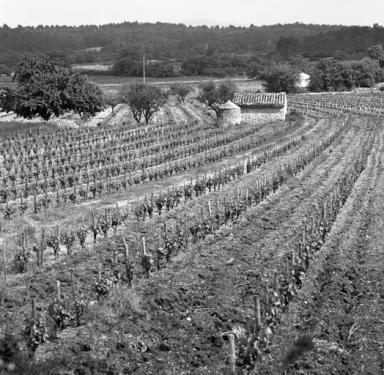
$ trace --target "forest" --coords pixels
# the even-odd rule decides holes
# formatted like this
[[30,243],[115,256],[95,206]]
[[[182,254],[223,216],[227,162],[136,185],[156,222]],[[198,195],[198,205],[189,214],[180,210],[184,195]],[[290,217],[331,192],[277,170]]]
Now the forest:
[[159,60],[176,59],[180,61],[202,55],[212,55],[220,53],[240,54],[245,53],[266,53],[274,48],[280,37],[285,36],[297,37],[314,35],[318,33],[337,30],[342,26],[318,25],[309,25],[298,23],[282,25],[239,27],[209,27],[205,26],[193,27],[180,24],[126,22],[119,24],[109,24],[101,26],[91,25],[84,25],[76,27],[68,26],[47,26],[27,27],[19,26],[14,28],[4,25],[0,28],[0,73],[4,73],[14,67],[25,53],[35,54],[44,53],[53,56],[61,56],[71,64],[90,63],[104,61],[115,61],[127,50],[140,54],[143,48],[149,60]]
[[[0,26],[0,74],[10,75],[21,60],[23,56],[41,54],[60,59],[69,65],[91,64],[83,73],[97,75],[138,77],[143,75],[143,54],[146,60],[146,76],[151,77],[204,76],[213,77],[222,77],[245,76],[267,81],[266,89],[290,92],[294,91],[297,74],[302,71],[309,73],[312,77],[310,91],[348,90],[358,87],[371,87],[383,80],[384,54],[384,29],[381,25],[363,26],[318,25],[298,23],[263,26],[236,27],[204,26],[193,27],[182,24],[125,22],[120,24],[111,24],[99,26],[85,25],[75,27],[65,26],[10,27],[6,25]],[[93,70],[92,64],[104,64],[111,66],[110,70]]]
[[366,26],[361,26],[343,27],[337,30],[330,30],[327,32],[321,32],[317,34],[303,36],[300,38],[288,35],[280,38],[276,46],[277,51],[283,56],[289,56],[299,54],[305,57],[315,59],[325,57],[334,57],[340,59],[354,59],[362,56],[367,49],[373,45],[384,43],[384,27],[376,23],[372,27]]

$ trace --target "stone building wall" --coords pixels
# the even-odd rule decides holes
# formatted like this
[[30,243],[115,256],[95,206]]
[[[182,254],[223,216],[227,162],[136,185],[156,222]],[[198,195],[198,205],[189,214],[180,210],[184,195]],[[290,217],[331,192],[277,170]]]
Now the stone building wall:
[[276,121],[280,120],[285,121],[287,111],[287,107],[281,108],[247,108],[243,107],[241,110],[242,122],[259,123],[263,123]]
[[241,112],[240,108],[232,108],[230,109],[222,109],[219,111],[218,122],[218,126],[221,127],[227,127],[233,125],[237,125],[241,123],[242,119]]

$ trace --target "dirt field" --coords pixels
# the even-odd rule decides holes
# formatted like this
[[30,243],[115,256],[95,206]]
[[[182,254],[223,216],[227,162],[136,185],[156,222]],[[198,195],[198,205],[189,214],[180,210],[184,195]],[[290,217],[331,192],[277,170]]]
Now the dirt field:
[[[166,151],[169,158],[155,167],[170,171],[153,180],[147,178],[114,192],[105,192],[74,203],[52,202],[49,207],[33,212],[31,204],[22,216],[18,213],[2,221],[1,241],[5,262],[0,261],[3,274],[0,304],[0,353],[7,352],[0,373],[35,374],[157,374],[167,375],[196,374],[380,374],[384,372],[383,341],[383,244],[384,176],[382,119],[361,115],[315,118],[295,117],[284,123],[268,124],[250,129],[246,123],[235,130],[215,133],[212,119],[195,101],[182,105],[168,103],[139,141],[123,141],[129,144],[140,143],[135,152],[180,139],[185,143]],[[105,120],[114,130],[100,130],[100,134],[84,133],[72,145],[100,141],[97,145],[99,153],[113,145],[113,134],[125,137],[136,129],[125,108],[121,107]],[[170,157],[183,149],[185,169],[178,168]],[[235,344],[235,363],[229,355],[231,336]],[[164,124],[161,136],[153,140],[158,124]],[[69,246],[68,237],[72,232],[76,240]],[[109,183],[122,181],[122,175],[117,175]],[[146,158],[164,155],[161,149]],[[79,241],[80,231],[84,231],[84,244]],[[118,124],[123,120],[127,122],[123,131]],[[156,203],[164,199],[162,212]],[[193,138],[202,132],[206,139]],[[20,256],[30,252],[27,261]],[[144,203],[144,214],[138,210]]]
[[[166,87],[176,83],[180,83],[193,86],[195,87],[204,82],[213,81],[217,83],[229,80],[234,82],[240,90],[253,91],[264,91],[264,89],[262,81],[256,80],[250,80],[240,77],[232,77],[223,79],[214,77],[205,77],[195,76],[191,77],[185,76],[187,77],[154,78],[147,78],[146,81],[151,84]],[[124,77],[96,75],[90,75],[89,79],[97,84],[105,91],[118,91],[125,85],[135,82],[142,82],[142,77]]]

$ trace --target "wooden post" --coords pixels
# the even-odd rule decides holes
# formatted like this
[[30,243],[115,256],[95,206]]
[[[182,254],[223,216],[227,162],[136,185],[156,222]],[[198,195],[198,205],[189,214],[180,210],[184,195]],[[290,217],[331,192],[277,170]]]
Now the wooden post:
[[290,275],[291,277],[290,265],[289,260],[286,261],[286,266],[287,278],[289,281]]
[[108,236],[108,212],[110,210],[106,209],[105,210],[105,214],[104,216],[107,227],[107,231],[104,233],[104,237],[107,238]]
[[46,229],[42,228],[41,238],[41,242],[39,250],[40,254],[39,255],[39,263],[42,267],[43,263],[43,253],[45,249],[45,230]]
[[231,375],[235,375],[236,373],[236,353],[235,340],[235,336],[233,333],[229,333],[231,334],[228,334],[229,342],[229,357],[230,371]]
[[116,248],[114,248],[113,251],[113,266],[116,270],[117,266],[117,255]]
[[147,255],[146,250],[146,244],[144,236],[142,239],[143,253],[144,257],[145,256]]
[[273,290],[276,292],[278,292],[279,286],[279,284],[276,271],[274,271],[273,276]]
[[59,280],[57,280],[57,300],[60,301],[61,299],[61,284]]
[[164,237],[166,243],[167,240],[168,232],[167,225],[168,224],[164,223]]
[[259,330],[260,331],[262,327],[261,314],[260,301],[259,297],[254,296],[255,309],[255,313],[256,325],[257,330]]
[[33,195],[34,209],[34,213],[37,214],[37,204],[36,193],[36,189],[34,189]]
[[294,267],[296,263],[295,255],[295,251],[293,249],[292,252],[292,266]]
[[124,255],[126,272],[126,276],[130,287],[132,286],[132,273],[129,262],[129,252],[128,245],[124,239]]
[[7,278],[6,269],[6,245],[4,241],[3,245],[3,249],[2,253],[3,257],[3,270],[2,268],[3,274],[3,287],[5,292]]
[[268,307],[269,305],[269,291],[268,282],[266,282],[265,285],[265,307]]
[[35,298],[32,298],[31,301],[31,316],[33,320],[36,318],[36,305]]
[[186,247],[188,248],[189,243],[189,239],[188,226],[186,213],[184,213],[184,232]]
[[73,301],[75,301],[75,293],[74,278],[74,273],[73,268],[70,272],[71,288]]
[[98,268],[98,281],[101,282],[102,278],[102,265],[103,264],[99,263]]
[[87,167],[87,171],[86,174],[87,172],[86,185],[86,200],[88,200],[89,188],[89,178],[88,169]]

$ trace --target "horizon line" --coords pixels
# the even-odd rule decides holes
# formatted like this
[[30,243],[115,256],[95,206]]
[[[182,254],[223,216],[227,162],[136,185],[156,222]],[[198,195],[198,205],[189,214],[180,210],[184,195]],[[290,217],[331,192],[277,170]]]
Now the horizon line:
[[98,24],[93,23],[75,24],[20,24],[14,25],[0,21],[1,27],[7,26],[11,29],[16,29],[20,26],[24,28],[51,27],[101,27],[111,25],[121,25],[126,23],[143,25],[146,24],[154,25],[158,24],[177,25],[183,25],[187,27],[202,27],[213,28],[217,27],[224,28],[234,27],[239,28],[246,28],[255,27],[259,28],[264,27],[269,27],[281,25],[290,25],[299,24],[303,25],[330,26],[353,27],[373,27],[376,25],[383,27],[378,21],[372,24],[345,24],[341,23],[337,24],[329,23],[318,23],[297,21],[293,22],[280,22],[268,24],[256,24],[252,23],[246,24],[240,24],[236,23],[232,24],[228,22],[221,22],[216,24],[214,20],[212,23],[189,23],[188,20],[179,22],[163,21],[140,21],[136,20],[132,21],[124,20],[126,21],[114,22],[109,22]]

